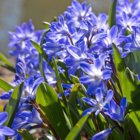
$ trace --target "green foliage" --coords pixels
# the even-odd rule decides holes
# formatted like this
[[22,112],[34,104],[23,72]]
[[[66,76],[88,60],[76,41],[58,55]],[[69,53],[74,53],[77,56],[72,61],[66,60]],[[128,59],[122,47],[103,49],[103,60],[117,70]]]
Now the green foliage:
[[81,131],[84,126],[84,125],[88,119],[88,118],[90,114],[88,114],[86,115],[79,120],[78,122],[69,133],[66,138],[65,140],[72,140],[76,139],[76,138]]
[[115,45],[113,45],[114,47],[114,60],[117,70],[119,80],[123,94],[123,96],[127,98],[128,106],[127,108],[130,115],[129,114],[131,126],[136,137],[140,137],[140,126],[138,125],[140,122],[139,115],[140,117],[140,93],[139,95],[140,88],[140,84],[138,80],[134,74],[128,69],[130,68],[125,68],[124,60],[122,59],[120,54],[119,51]]
[[11,85],[0,78],[0,89],[1,87],[4,91],[9,92],[9,90],[13,89],[15,88],[11,86]]
[[5,111],[8,113],[8,119],[5,124],[6,126],[11,127],[16,113],[17,111],[20,100],[22,94],[24,83],[22,83],[18,85],[14,90],[8,103]]
[[111,5],[109,13],[109,25],[110,29],[113,25],[116,25],[116,10],[117,0],[114,0]]
[[[66,122],[62,108],[57,94],[52,87],[45,83],[44,83],[40,84],[40,85],[37,90],[36,97],[37,102],[42,110],[43,110],[44,113],[49,120],[52,125],[57,133],[58,133],[58,135],[64,139],[68,133],[69,130]],[[63,127],[63,132],[62,130]]]
[[18,132],[24,139],[25,140],[35,140],[31,134],[25,129],[21,129],[23,130],[18,130]]

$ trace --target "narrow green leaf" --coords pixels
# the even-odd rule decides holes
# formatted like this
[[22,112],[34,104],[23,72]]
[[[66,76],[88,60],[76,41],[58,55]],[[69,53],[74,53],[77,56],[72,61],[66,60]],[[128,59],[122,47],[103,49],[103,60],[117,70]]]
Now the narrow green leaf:
[[123,140],[128,140],[129,138],[129,125],[130,119],[129,121],[129,116],[128,114],[125,118],[124,127],[124,131]]
[[6,57],[1,53],[0,54],[0,60],[6,64],[7,65],[12,67],[12,65]]
[[41,53],[41,55],[46,61],[47,62],[48,61],[48,57],[46,53],[45,52],[42,47],[32,40],[30,40],[33,45],[39,53],[40,55]]
[[113,25],[116,25],[116,10],[117,0],[114,0],[111,5],[109,13],[109,25],[110,29]]
[[5,110],[8,114],[8,118],[5,124],[6,126],[11,127],[16,113],[17,111],[20,100],[22,94],[24,83],[22,83],[18,85],[14,90],[7,105],[6,110]]
[[[55,130],[58,134],[63,139],[65,138],[69,131],[64,115],[62,109],[59,99],[57,94],[51,86],[45,83],[41,83],[38,88],[37,91],[36,96],[36,100],[40,107],[43,111],[46,116],[49,120],[51,124],[54,128]],[[63,127],[63,132],[62,130]]]
[[21,129],[23,130],[18,130],[18,132],[24,139],[25,140],[35,140],[31,134],[25,129]]
[[66,112],[70,121],[72,128],[73,126],[73,122],[72,121],[70,112],[68,104],[65,97],[62,85],[60,79],[59,73],[57,67],[56,61],[55,60],[53,56],[53,61],[55,72],[56,77],[58,86],[59,88],[59,90],[61,94],[63,101],[63,102],[65,106]]
[[133,54],[135,58],[135,63],[136,67],[135,70],[135,74],[140,75],[140,51],[137,51],[133,52]]
[[47,30],[48,28],[49,30],[50,23],[44,21],[43,24]]
[[6,64],[0,64],[0,67],[2,67],[14,73],[16,73],[16,72],[15,68]]
[[88,119],[88,118],[90,114],[88,114],[86,115],[79,120],[78,122],[69,133],[65,139],[66,140],[75,140],[76,138],[79,134],[83,128]]
[[131,71],[135,73],[136,71],[136,66],[134,54],[132,52],[130,53],[124,58],[125,62],[125,66],[129,68]]
[[[45,81],[46,83],[47,81],[45,75],[44,77],[43,66],[43,58],[41,54],[39,52],[39,66],[41,74]],[[46,35],[50,30],[46,30],[43,35],[41,40],[40,47],[42,48],[43,43],[45,43],[44,38]],[[47,57],[47,56],[46,55],[46,57]]]
[[[72,88],[70,93],[69,100],[69,105],[71,110],[77,119],[77,121],[81,118],[80,113],[81,115],[83,111],[79,108],[79,105],[77,101],[77,94],[81,100],[82,97],[86,97],[83,91],[81,86],[83,86],[79,83],[76,83]],[[95,127],[92,120],[91,115],[88,119],[88,120],[85,125],[84,128],[86,132],[89,136],[93,136],[96,132]],[[83,106],[86,104],[82,104]],[[82,103],[84,103],[83,101]]]
[[9,90],[13,89],[15,88],[11,86],[11,85],[0,78],[0,89],[1,87],[4,91],[9,92]]

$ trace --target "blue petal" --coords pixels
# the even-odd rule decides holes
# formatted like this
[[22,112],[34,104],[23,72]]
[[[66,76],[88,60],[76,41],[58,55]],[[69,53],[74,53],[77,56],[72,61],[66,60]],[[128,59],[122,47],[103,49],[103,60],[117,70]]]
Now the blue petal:
[[2,93],[2,95],[0,97],[1,100],[6,100],[10,99],[10,95],[11,96],[9,93],[5,92],[6,93]]
[[15,133],[15,131],[5,126],[0,126],[0,133],[3,135],[9,136],[13,136]]
[[5,135],[4,137],[1,133],[0,135],[0,140],[5,140]]
[[131,44],[132,43],[127,43],[126,45],[125,43],[124,49],[126,50],[130,50]]
[[94,80],[91,76],[87,75],[85,76],[84,76],[80,78],[79,79],[82,84],[89,84]]
[[116,103],[113,99],[110,101],[110,106],[111,110],[109,110],[113,113],[115,113],[119,114],[120,112],[120,111],[117,104]]
[[109,35],[110,41],[112,42],[116,39],[118,31],[118,28],[115,24],[110,30]]
[[94,64],[97,69],[100,70],[101,70],[102,66],[102,63],[98,57],[95,61],[94,59]]
[[122,114],[124,116],[127,105],[126,97],[123,97],[120,103],[120,108],[121,106],[123,110],[121,111],[123,111]]
[[110,79],[111,75],[111,71],[109,70],[104,70],[103,73],[103,79],[105,80]]
[[101,79],[99,80],[92,81],[88,87],[87,92],[89,94],[93,94],[91,93],[95,94],[96,91],[95,90],[103,84],[102,80]]
[[79,58],[81,55],[80,49],[76,47],[72,46],[68,46],[70,47],[67,47],[67,51],[75,58]]
[[93,107],[96,106],[97,102],[97,101],[91,98],[87,97],[83,97],[82,100],[88,104]]
[[90,107],[92,108],[89,108],[83,111],[82,116],[84,116],[97,110],[97,108],[96,108]]
[[110,115],[111,119],[115,120],[116,121],[120,121],[120,115],[119,115],[115,113],[111,113]]
[[113,129],[107,129],[105,130],[104,130],[98,133],[91,138],[91,140],[103,140],[107,139],[110,134],[111,134],[112,130]]
[[131,51],[126,51],[128,52],[123,52],[121,56],[123,58],[127,56],[130,52]]
[[101,88],[98,88],[96,91],[96,96],[95,94],[97,102],[101,104],[103,103],[103,96]]
[[[8,118],[8,113],[6,112],[1,112],[0,115],[0,125],[1,125],[6,122],[6,121]],[[0,130],[0,132],[1,132],[1,131]]]
[[113,97],[113,92],[110,88],[110,90],[108,90],[107,95],[105,98],[104,105],[110,102]]
[[80,65],[82,70],[88,74],[89,75],[94,75],[93,69],[95,68],[91,65],[85,62],[82,62]]
[[38,86],[42,83],[44,79],[42,77],[40,78],[39,78],[35,81],[33,85],[33,90],[31,91],[35,93]]
[[98,34],[94,36],[93,35],[92,42],[94,44],[100,42],[101,40],[107,37],[107,34],[103,33],[100,33]]

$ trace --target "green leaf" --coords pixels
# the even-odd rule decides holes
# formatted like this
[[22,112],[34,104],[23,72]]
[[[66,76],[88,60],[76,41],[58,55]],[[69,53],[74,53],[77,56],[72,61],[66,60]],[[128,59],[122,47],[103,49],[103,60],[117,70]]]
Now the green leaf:
[[43,24],[47,30],[48,28],[49,30],[50,23],[44,21]]
[[42,47],[32,40],[30,40],[32,44],[36,49],[39,53],[40,55],[41,53],[41,55],[46,61],[47,63],[48,59],[48,56],[45,52]]
[[125,118],[124,125],[124,131],[123,140],[128,140],[129,138],[129,125],[130,119],[129,121],[129,116],[128,114]]
[[2,67],[14,73],[16,73],[16,71],[14,67],[4,64],[0,64],[0,67]]
[[8,92],[12,89],[14,89],[13,85],[12,87],[11,85],[0,78],[0,89],[1,87],[4,91]]
[[[69,131],[64,115],[62,109],[59,99],[57,94],[51,86],[45,83],[41,83],[38,88],[37,91],[36,96],[36,100],[40,107],[43,111],[46,116],[49,120],[51,124],[54,128],[55,130],[58,134],[63,139],[65,138]],[[63,132],[62,130],[63,127]]]
[[32,136],[26,129],[21,129],[23,130],[18,130],[18,132],[24,139],[25,140],[35,140]]
[[74,126],[65,139],[66,140],[72,140],[76,139],[76,138],[79,134],[83,128],[88,119],[88,118],[90,114],[88,114],[86,115],[79,120],[78,123]]
[[130,121],[132,128],[133,131],[137,139],[138,138],[140,137],[140,126],[137,124],[140,124],[140,93],[139,95],[140,88],[140,84],[137,78],[136,77],[128,68],[125,70],[124,60],[122,59],[120,54],[119,51],[115,45],[113,45],[114,47],[114,60],[117,70],[119,80],[123,94],[123,96],[127,98],[127,100],[128,104],[127,109],[130,114],[129,117],[130,117]]
[[135,68],[136,66],[135,70],[135,74],[140,75],[140,51],[134,51],[133,54],[135,58],[135,66],[136,64]]
[[14,90],[7,105],[6,110],[5,110],[8,114],[8,118],[5,124],[6,126],[11,127],[16,113],[18,108],[18,107],[21,97],[23,89],[24,83],[22,83],[18,85]]
[[116,25],[116,10],[117,0],[114,0],[111,5],[109,13],[109,25],[110,29],[113,25]]
[[[42,55],[39,53],[39,68],[40,68],[40,72],[41,72],[42,77],[44,78],[45,82],[47,82],[46,77],[45,78],[44,71],[43,71],[43,58]],[[46,30],[43,35],[41,40],[40,46],[42,48],[43,43],[45,43],[44,38],[49,31],[51,30]],[[44,57],[46,56],[46,59],[47,59],[47,56],[45,55]],[[47,61],[47,60],[46,60]]]
[[124,58],[126,67],[127,67],[132,71],[135,73],[137,68],[136,67],[135,58],[133,53],[132,52],[130,53]]
[[[82,88],[82,84],[79,83],[77,78],[72,76],[70,77],[74,79],[73,80],[75,79],[76,81],[76,78],[78,83],[74,83],[76,84],[72,87],[69,98],[69,105],[71,110],[77,119],[78,120],[82,117],[79,115],[83,112],[79,107],[79,105],[77,101],[77,94],[81,100],[82,97],[86,97],[86,96],[83,91]],[[88,119],[87,123],[85,124],[84,128],[86,132],[89,136],[93,136],[96,132],[95,127],[92,120],[91,115]],[[82,101],[82,105],[85,105],[84,101],[83,103]]]
[[58,87],[62,97],[63,103],[64,103],[67,115],[70,121],[71,126],[73,127],[73,124],[70,112],[68,104],[65,97],[62,85],[60,79],[59,72],[58,71],[56,62],[54,57],[53,56],[53,61],[55,73],[57,81]]
[[6,64],[7,65],[12,67],[13,66],[5,56],[1,53],[0,54],[0,60]]

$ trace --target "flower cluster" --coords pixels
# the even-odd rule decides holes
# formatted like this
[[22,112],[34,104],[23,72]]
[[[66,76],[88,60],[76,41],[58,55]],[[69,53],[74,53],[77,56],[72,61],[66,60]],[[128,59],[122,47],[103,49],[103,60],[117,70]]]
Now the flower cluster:
[[[103,140],[107,138],[116,127],[123,131],[123,123],[125,122],[127,103],[127,99],[123,95],[113,57],[113,45],[115,45],[121,55],[122,59],[129,55],[131,53],[140,49],[140,8],[139,10],[140,1],[138,0],[132,3],[127,0],[122,1],[120,0],[112,2],[117,2],[116,11],[116,24],[109,29],[108,20],[108,15],[104,13],[100,13],[97,17],[92,11],[92,7],[84,2],[81,5],[77,0],[73,0],[71,6],[68,6],[68,11],[64,12],[64,16],[60,15],[57,21],[51,23],[47,32],[45,32],[45,38],[42,39],[44,43],[40,46],[41,52],[38,52],[33,45],[30,40],[40,44],[41,38],[44,31],[34,31],[34,27],[30,19],[29,24],[23,23],[21,27],[16,26],[16,32],[8,32],[11,34],[9,47],[14,49],[9,53],[13,56],[16,56],[16,72],[14,81],[10,85],[14,87],[8,92],[3,93],[0,97],[1,100],[10,100],[14,89],[24,81],[24,84],[19,104],[12,125],[11,129],[4,127],[0,133],[0,138],[2,139],[4,135],[13,136],[13,140],[22,139],[17,130],[25,128],[28,130],[32,129],[31,123],[46,127],[43,121],[47,118],[41,119],[40,115],[45,116],[41,111],[40,113],[40,108],[36,101],[36,93],[37,89],[43,81],[53,88],[56,92],[61,103],[64,101],[63,110],[65,116],[69,115],[67,109],[64,109],[65,103],[69,102],[75,83],[72,78],[77,77],[81,90],[76,92],[77,111],[81,117],[85,116],[89,114],[93,115],[95,120],[95,126],[97,126],[97,119],[99,115],[103,117],[108,124],[108,120],[112,121],[112,125],[108,125],[108,129],[94,135],[90,140]],[[47,58],[42,59],[42,64],[39,66],[39,53],[42,54],[42,52],[46,54]],[[57,71],[53,60],[53,58],[57,61]],[[0,124],[3,124],[3,119],[0,114]],[[84,91],[84,92],[81,96],[77,93]],[[57,137],[53,128],[52,130],[53,134]],[[47,124],[51,129],[50,123]],[[6,111],[7,105],[4,108]],[[56,74],[58,69],[58,75]],[[59,63],[64,65],[59,65]],[[49,94],[47,90],[47,94]]]

